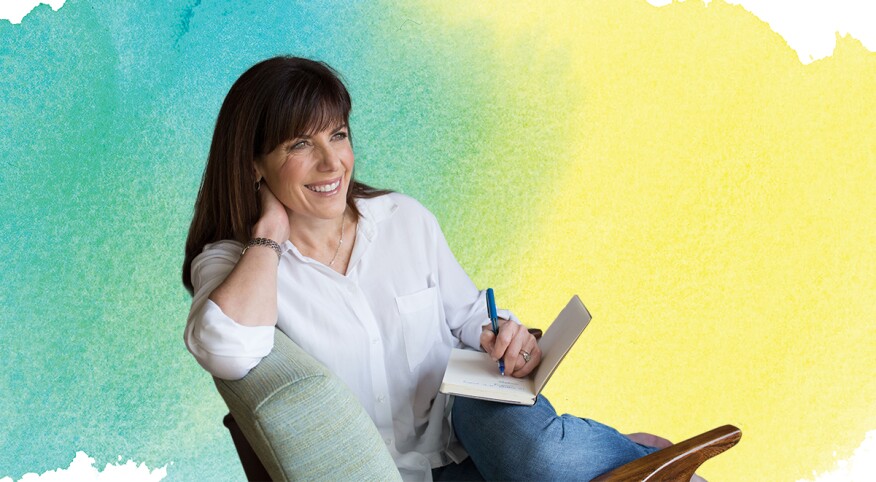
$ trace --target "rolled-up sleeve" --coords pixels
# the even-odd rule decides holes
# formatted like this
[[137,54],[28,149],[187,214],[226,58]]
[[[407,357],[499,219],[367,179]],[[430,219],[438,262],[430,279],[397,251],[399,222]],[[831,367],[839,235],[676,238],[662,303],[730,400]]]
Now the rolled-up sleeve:
[[207,246],[203,252],[193,260],[192,267],[193,299],[184,337],[187,348],[194,356],[200,365],[214,376],[223,379],[233,380],[242,378],[272,350],[275,330],[274,326],[244,326],[230,318],[208,297],[228,275],[238,261],[241,245],[232,241],[221,241]]

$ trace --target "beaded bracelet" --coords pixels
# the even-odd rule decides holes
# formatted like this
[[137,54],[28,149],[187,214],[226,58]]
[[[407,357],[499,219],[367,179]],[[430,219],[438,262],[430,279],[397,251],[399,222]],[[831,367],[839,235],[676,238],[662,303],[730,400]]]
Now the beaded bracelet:
[[257,246],[263,246],[268,247],[274,250],[278,256],[278,260],[280,259],[282,252],[280,247],[278,243],[270,239],[266,238],[252,238],[243,249],[241,253],[241,257],[250,247]]

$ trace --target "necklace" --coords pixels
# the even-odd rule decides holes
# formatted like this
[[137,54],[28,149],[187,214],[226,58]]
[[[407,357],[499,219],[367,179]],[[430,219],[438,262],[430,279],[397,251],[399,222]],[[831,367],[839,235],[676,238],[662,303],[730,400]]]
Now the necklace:
[[329,267],[332,267],[338,255],[343,242],[345,227],[345,211],[342,216],[341,225],[341,233],[336,250],[329,264]]

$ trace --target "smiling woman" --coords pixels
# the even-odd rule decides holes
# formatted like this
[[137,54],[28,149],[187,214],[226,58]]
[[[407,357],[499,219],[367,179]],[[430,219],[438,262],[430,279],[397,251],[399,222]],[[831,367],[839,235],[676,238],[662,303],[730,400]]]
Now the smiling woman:
[[[353,170],[354,158],[346,125],[309,134],[300,134],[255,161],[256,176],[263,177],[268,187],[263,198],[265,208],[275,208],[281,221],[283,216],[283,207],[287,208],[289,224],[295,226],[288,235],[292,241],[305,254],[314,259],[323,260],[333,252],[327,264],[333,268],[342,247],[347,224],[356,222],[355,217],[345,216],[347,206],[345,201]],[[331,229],[338,225],[339,236],[336,248],[322,244],[316,234]],[[281,239],[287,234],[281,231],[275,239]],[[339,265],[337,269],[342,273],[346,266]]]
[[199,363],[215,377],[232,380],[243,378],[273,350],[275,326],[347,385],[376,425],[401,475],[407,479],[589,479],[669,445],[669,441],[646,434],[625,435],[597,422],[570,416],[558,416],[548,400],[540,396],[533,408],[469,399],[453,399],[438,390],[452,347],[462,344],[504,360],[508,376],[525,377],[540,363],[542,353],[532,334],[508,310],[499,310],[499,333],[494,335],[485,309],[485,291],[478,290],[452,254],[435,217],[418,202],[403,195],[372,189],[353,180],[354,158],[349,131],[350,97],[335,72],[320,62],[282,56],[254,65],[233,85],[220,111],[187,245],[182,279],[194,296],[185,334],[186,345]]
[[[245,243],[253,236],[260,213],[269,212],[281,223],[276,239],[289,239],[282,226],[285,217],[283,206],[307,208],[293,211],[303,226],[328,222],[345,229],[350,221],[340,224],[341,214],[357,219],[360,214],[353,198],[369,198],[389,193],[357,182],[353,176],[353,155],[348,123],[351,106],[350,96],[336,73],[327,65],[306,59],[279,57],[266,60],[252,67],[237,80],[228,93],[219,114],[188,237],[182,275],[184,285],[192,292],[191,263],[208,243],[230,239]],[[337,192],[325,192],[325,185],[340,181]],[[268,189],[260,189],[262,177]]]

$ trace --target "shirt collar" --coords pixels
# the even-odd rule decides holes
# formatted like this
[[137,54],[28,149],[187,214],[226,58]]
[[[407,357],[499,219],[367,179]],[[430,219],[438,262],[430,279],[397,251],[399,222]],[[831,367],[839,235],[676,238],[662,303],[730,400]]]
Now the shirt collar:
[[377,231],[377,224],[392,216],[398,208],[398,205],[391,195],[383,195],[373,198],[357,198],[353,200],[362,215],[359,220],[359,229],[369,240],[372,240]]

